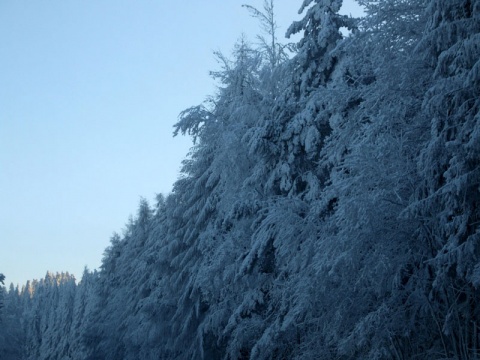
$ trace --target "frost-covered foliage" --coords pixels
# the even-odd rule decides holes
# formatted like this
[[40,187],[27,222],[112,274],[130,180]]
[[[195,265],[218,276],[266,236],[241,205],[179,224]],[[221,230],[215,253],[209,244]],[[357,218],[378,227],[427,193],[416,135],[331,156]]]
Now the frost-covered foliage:
[[480,352],[480,3],[472,0],[359,0],[366,13],[360,20],[340,15],[341,0],[304,0],[299,10],[304,17],[290,27],[287,34],[304,34],[291,57],[277,37],[273,1],[265,0],[262,9],[245,6],[265,30],[256,46],[241,38],[230,57],[217,53],[220,69],[211,73],[219,85],[217,93],[181,113],[174,133],[191,135],[196,143],[183,164],[182,174],[168,197],[159,196],[153,208],[143,199],[135,216],[131,218],[122,234],[113,234],[98,272],[85,271],[79,285],[69,274],[47,274],[44,280],[28,282],[23,289],[2,290],[0,359],[441,359],[477,359]]
[[[7,360],[16,360],[21,358],[23,354],[24,335],[21,327],[22,311],[19,290],[10,285],[8,292],[6,290],[2,285],[0,288],[0,358]],[[0,283],[3,283],[4,278],[3,274],[0,274]]]
[[431,285],[427,294],[432,306],[432,314],[438,324],[437,333],[448,356],[462,358],[478,356],[478,319],[480,315],[478,300],[480,296],[479,285],[480,225],[480,4],[476,1],[445,1],[439,0],[430,2],[427,11],[429,20],[418,51],[433,72],[422,106],[423,114],[430,122],[430,140],[422,150],[419,159],[421,183],[418,189],[418,199],[409,209],[421,222],[422,226],[417,238],[428,245],[429,251],[425,259],[431,279]]

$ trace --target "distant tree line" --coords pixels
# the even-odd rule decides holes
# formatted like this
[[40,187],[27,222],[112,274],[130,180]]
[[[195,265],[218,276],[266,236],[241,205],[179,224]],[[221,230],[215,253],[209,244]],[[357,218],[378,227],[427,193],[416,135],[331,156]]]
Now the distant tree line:
[[304,17],[290,26],[286,35],[302,34],[296,46],[283,44],[278,40],[273,1],[266,0],[262,9],[246,7],[260,22],[263,32],[254,46],[242,38],[235,46],[232,57],[217,54],[221,68],[211,74],[219,83],[218,91],[201,104],[182,111],[174,133],[191,135],[195,143],[169,196],[159,196],[154,207],[142,199],[136,215],[127,224],[122,234],[114,234],[98,271],[85,271],[79,284],[70,274],[47,274],[43,280],[29,282],[22,288],[3,289],[0,336],[0,359],[340,359],[479,359],[480,355],[480,1],[463,0],[357,0],[366,12],[360,19],[339,15],[342,0],[304,0],[300,10]]

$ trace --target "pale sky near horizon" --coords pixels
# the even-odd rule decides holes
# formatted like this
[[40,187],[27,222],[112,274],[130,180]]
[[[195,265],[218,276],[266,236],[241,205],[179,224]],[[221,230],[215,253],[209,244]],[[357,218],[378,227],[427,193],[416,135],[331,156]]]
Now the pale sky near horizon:
[[[135,214],[141,197],[145,197],[153,205],[156,193],[168,194],[191,144],[188,138],[172,137],[173,127],[181,110],[200,103],[215,91],[215,83],[209,76],[209,71],[219,69],[212,52],[218,50],[228,55],[242,32],[254,44],[259,25],[241,5],[246,3],[261,9],[263,0],[212,0],[204,1],[122,0],[54,0],[46,2],[22,0],[2,0],[0,6],[0,271],[6,275],[6,283],[24,284],[28,279],[42,279],[47,271],[57,272],[68,271],[80,279],[84,266],[93,269],[98,267],[113,232],[121,232],[130,214]],[[276,0],[276,8],[280,40],[292,21],[300,18],[297,12],[303,0]],[[345,1],[345,13],[357,13],[359,8],[351,1]]]

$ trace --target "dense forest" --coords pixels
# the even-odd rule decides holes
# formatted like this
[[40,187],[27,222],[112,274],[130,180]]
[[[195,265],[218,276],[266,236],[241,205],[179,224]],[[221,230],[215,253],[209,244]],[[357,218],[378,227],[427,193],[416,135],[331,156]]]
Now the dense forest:
[[302,19],[292,24],[285,35],[299,35],[298,43],[281,42],[275,22],[273,0],[265,0],[263,8],[245,7],[259,21],[259,38],[251,43],[241,37],[230,57],[217,52],[220,68],[210,74],[220,84],[216,93],[181,113],[173,133],[193,137],[194,144],[182,167],[182,174],[168,196],[158,195],[156,205],[143,200],[121,234],[114,234],[98,271],[85,270],[80,282],[67,273],[51,273],[20,288],[1,288],[0,359],[80,359],[480,359],[480,0],[358,0],[366,12],[360,19],[339,14],[342,0],[303,0],[300,9]]

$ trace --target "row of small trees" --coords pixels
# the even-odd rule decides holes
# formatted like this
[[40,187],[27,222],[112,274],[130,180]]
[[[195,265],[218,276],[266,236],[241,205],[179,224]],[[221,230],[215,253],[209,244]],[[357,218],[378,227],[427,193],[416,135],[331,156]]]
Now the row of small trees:
[[248,7],[266,31],[258,46],[252,48],[243,38],[236,46],[231,60],[217,53],[222,69],[211,74],[220,84],[218,92],[204,103],[183,111],[174,132],[191,135],[195,143],[183,165],[183,174],[167,197],[159,196],[153,209],[143,200],[121,236],[115,233],[98,272],[85,272],[78,286],[70,275],[49,275],[43,280],[9,292],[16,337],[25,359],[413,359],[466,359],[479,357],[480,285],[480,2],[467,0],[359,0],[366,14],[358,20],[339,14],[342,0],[304,0],[300,10],[305,17],[291,26],[286,35],[303,34],[292,57],[277,39],[273,1],[267,0],[262,11]]

